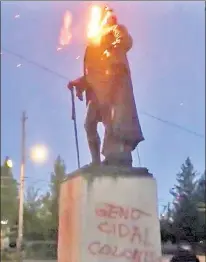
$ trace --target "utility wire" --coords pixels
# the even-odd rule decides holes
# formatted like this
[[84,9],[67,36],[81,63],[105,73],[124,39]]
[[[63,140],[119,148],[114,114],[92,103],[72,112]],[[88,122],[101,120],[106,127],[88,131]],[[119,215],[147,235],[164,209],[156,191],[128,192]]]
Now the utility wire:
[[[43,65],[39,63],[27,58],[24,56],[12,51],[8,49],[3,47],[2,50],[7,53],[11,55],[19,58],[30,64],[42,69],[42,70],[46,71],[51,74],[56,75],[56,76],[65,80],[68,80],[68,77],[65,76]],[[161,118],[153,115],[144,111],[141,111],[140,113],[156,120],[171,126],[175,128],[177,128],[181,130],[191,134],[197,137],[204,139],[204,135],[198,133],[183,126],[179,125],[175,123]]]
[[32,60],[28,59],[25,57],[21,55],[9,50],[5,48],[2,48],[2,50],[9,54],[13,56],[15,56],[25,61],[26,62],[44,70],[51,74],[55,75],[63,79],[68,80],[68,78],[61,74],[41,64],[39,64],[39,63]]
[[165,120],[163,119],[153,115],[146,112],[140,112],[143,114],[151,118],[153,118],[159,121],[174,127],[182,130],[189,133],[201,138],[204,138],[204,135],[200,134],[185,127],[169,121],[167,120]]

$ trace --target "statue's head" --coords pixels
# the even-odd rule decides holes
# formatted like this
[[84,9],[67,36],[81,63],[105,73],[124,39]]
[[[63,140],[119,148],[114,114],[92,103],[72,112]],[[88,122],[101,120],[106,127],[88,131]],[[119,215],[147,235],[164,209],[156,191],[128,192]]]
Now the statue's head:
[[103,20],[105,24],[105,25],[109,26],[116,25],[117,23],[117,18],[115,14],[113,9],[108,6],[105,6],[103,12]]

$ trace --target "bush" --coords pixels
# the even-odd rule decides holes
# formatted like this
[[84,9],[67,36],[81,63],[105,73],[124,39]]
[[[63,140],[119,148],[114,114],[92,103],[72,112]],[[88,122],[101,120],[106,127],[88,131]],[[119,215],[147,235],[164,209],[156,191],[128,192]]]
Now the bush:
[[34,242],[29,245],[25,248],[25,259],[33,259],[46,260],[50,260],[57,259],[57,243],[53,242],[43,242],[39,241],[41,242]]
[[16,251],[16,250],[11,251],[7,250],[8,251],[1,251],[1,262],[8,261],[14,262],[18,261],[18,257]]

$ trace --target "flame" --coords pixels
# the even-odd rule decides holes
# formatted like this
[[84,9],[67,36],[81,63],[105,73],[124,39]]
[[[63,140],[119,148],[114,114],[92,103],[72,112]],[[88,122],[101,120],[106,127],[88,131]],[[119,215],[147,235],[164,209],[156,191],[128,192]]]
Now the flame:
[[107,57],[110,57],[111,54],[110,53],[108,50],[105,50],[103,54]]
[[112,14],[112,12],[111,11],[107,11],[107,12],[104,17],[102,21],[102,27],[106,25],[108,19]]
[[71,13],[67,10],[64,15],[63,20],[63,24],[60,31],[59,42],[59,43],[61,46],[65,46],[69,44],[71,40],[72,37],[71,30],[72,17]]
[[101,7],[97,6],[92,6],[91,9],[91,15],[90,20],[88,26],[88,30],[87,35],[88,39],[94,43],[99,43],[101,39],[102,19],[102,11]]
[[101,6],[96,6],[96,5],[91,7],[90,22],[89,20],[87,36],[90,42],[91,42],[94,44],[99,44],[101,40],[102,36],[110,31],[110,27],[108,26],[107,25],[106,27],[108,18],[112,15],[112,12],[108,11],[103,15],[103,11]]

